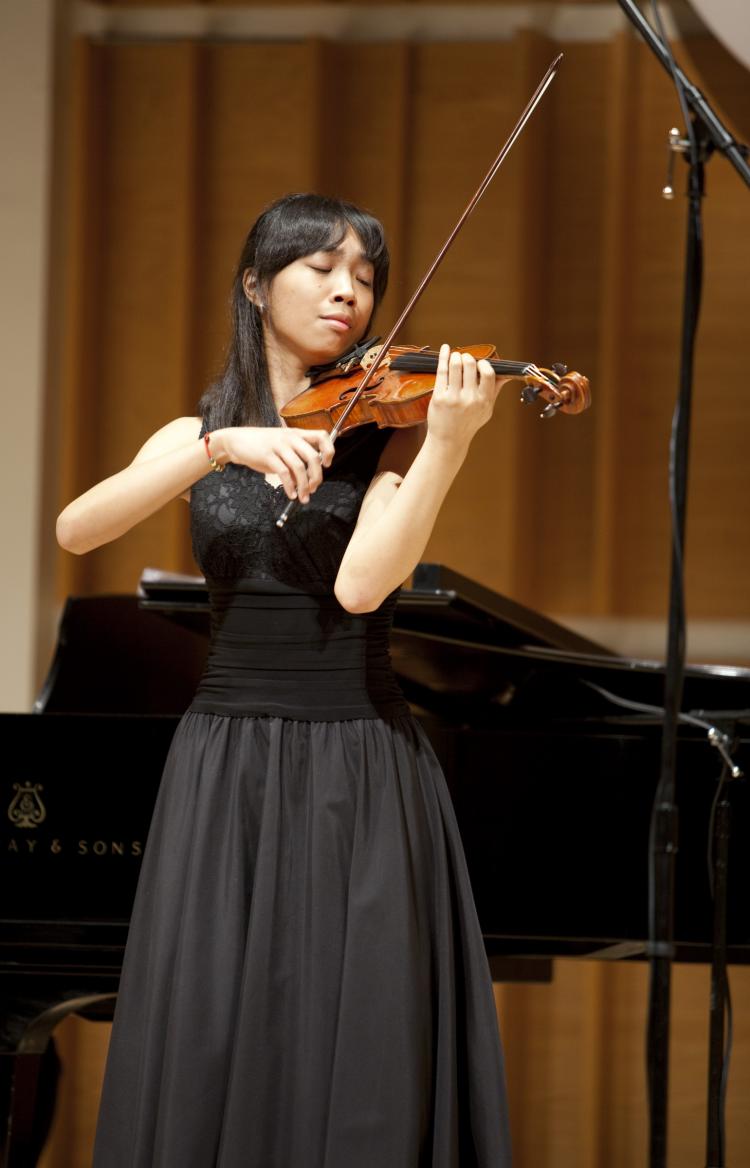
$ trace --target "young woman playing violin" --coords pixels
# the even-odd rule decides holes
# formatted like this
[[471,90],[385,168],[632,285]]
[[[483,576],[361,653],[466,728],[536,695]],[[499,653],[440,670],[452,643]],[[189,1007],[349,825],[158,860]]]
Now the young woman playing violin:
[[[132,917],[102,1097],[94,1163],[97,1168],[419,1168],[504,1168],[510,1161],[503,1067],[489,973],[452,805],[439,764],[395,683],[388,652],[389,627],[399,587],[420,559],[442,503],[475,435],[492,413],[499,383],[489,363],[442,349],[425,426],[392,431],[367,426],[348,431],[333,445],[327,431],[286,428],[279,411],[310,382],[308,370],[334,361],[365,337],[387,283],[388,255],[380,223],[348,203],[312,195],[294,195],[269,206],[249,232],[233,287],[233,339],[223,374],[200,401],[200,416],[176,419],[148,439],[131,464],[68,505],[57,522],[60,544],[79,554],[115,538],[177,496],[189,498],[195,559],[206,577],[211,599],[212,639],[206,671],[171,746],[154,814]],[[287,497],[300,503],[282,530],[275,523]]]

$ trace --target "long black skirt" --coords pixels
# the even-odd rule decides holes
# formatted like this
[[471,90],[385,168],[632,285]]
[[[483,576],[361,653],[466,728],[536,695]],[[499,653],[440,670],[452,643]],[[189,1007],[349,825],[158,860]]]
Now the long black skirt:
[[180,724],[169,755],[147,844],[130,929],[102,1096],[94,1162],[97,1168],[507,1168],[510,1158],[503,1066],[491,982],[455,816],[442,771],[422,730],[410,716],[315,722],[269,717],[233,717],[189,711]]

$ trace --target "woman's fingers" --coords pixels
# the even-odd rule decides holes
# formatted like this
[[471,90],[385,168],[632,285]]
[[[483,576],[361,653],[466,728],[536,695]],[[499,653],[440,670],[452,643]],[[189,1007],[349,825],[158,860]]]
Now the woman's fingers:
[[327,466],[332,466],[335,449],[331,435],[327,430],[311,430],[314,440],[314,444],[317,445],[322,465]]
[[284,448],[277,453],[285,466],[286,476],[279,474],[290,498],[297,497],[303,503],[307,503],[311,495],[322,483],[324,466],[329,466],[333,458],[334,445],[327,431],[299,431],[291,430],[284,433]]
[[453,351],[450,356],[448,374],[448,385],[451,390],[455,391],[459,391],[463,388],[464,369],[464,365],[461,352]]
[[434,389],[440,392],[446,389],[448,384],[449,361],[450,355],[450,346],[447,344],[442,344],[439,349],[438,362]]
[[295,479],[291,471],[281,456],[272,452],[267,456],[267,464],[268,472],[277,475],[283,487],[288,498],[291,499],[297,498],[297,488]]
[[434,437],[447,441],[462,444],[472,441],[473,434],[491,418],[500,385],[490,362],[485,359],[477,361],[470,353],[450,352],[448,345],[442,345],[439,352],[438,366],[432,400],[428,409],[428,428]]
[[[471,354],[458,351],[451,351],[449,345],[445,344],[440,347],[436,374],[435,387],[438,391],[449,389],[457,393],[463,391],[476,391],[480,381],[477,361]],[[484,365],[491,369],[486,361]]]
[[462,357],[463,388],[472,391],[476,391],[479,381],[478,367],[476,359],[470,354],[464,353]]
[[481,395],[492,403],[494,403],[500,388],[501,381],[496,375],[491,363],[487,359],[482,359],[477,364],[477,370],[479,377],[479,388]]

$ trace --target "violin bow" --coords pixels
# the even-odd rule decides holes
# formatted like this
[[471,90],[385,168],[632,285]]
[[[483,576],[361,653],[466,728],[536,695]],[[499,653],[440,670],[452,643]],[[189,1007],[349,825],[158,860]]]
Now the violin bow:
[[[384,359],[394,339],[433,277],[455,239],[495,176],[553,79],[563,56],[561,52],[551,63],[528,102],[512,131],[478,188],[457,221],[408,302],[383,342],[375,359],[369,367],[331,431],[331,440],[335,441],[346,419],[370,384]],[[297,499],[288,500],[282,513],[276,521],[276,526],[282,529],[297,504]]]

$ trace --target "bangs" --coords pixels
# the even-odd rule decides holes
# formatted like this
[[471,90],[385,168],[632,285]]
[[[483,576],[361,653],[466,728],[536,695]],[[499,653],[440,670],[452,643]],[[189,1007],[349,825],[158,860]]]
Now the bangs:
[[253,266],[260,281],[266,282],[284,268],[298,259],[319,251],[332,251],[339,247],[350,227],[361,242],[364,258],[373,265],[375,275],[374,284],[377,301],[381,298],[387,283],[389,260],[383,229],[378,220],[353,205],[337,199],[314,195],[301,194],[289,196],[271,205],[261,217],[262,229],[258,232]]

